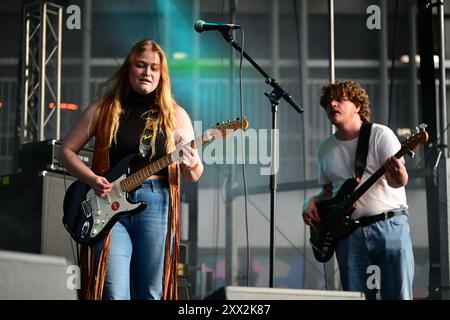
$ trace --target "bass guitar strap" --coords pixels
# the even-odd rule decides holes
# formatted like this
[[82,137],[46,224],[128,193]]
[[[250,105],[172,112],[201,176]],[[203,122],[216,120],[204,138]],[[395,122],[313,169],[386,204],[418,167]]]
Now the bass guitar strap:
[[369,140],[372,126],[372,122],[363,122],[359,133],[358,142],[356,153],[354,167],[355,165],[355,177],[360,178],[362,177],[366,167],[367,158],[369,146]]

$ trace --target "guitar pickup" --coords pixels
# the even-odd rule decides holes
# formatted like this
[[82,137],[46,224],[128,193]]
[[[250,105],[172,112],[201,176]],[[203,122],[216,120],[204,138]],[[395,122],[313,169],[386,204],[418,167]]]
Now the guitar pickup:
[[92,214],[92,206],[91,208],[90,204],[88,200],[82,202],[82,209],[86,217],[89,218]]

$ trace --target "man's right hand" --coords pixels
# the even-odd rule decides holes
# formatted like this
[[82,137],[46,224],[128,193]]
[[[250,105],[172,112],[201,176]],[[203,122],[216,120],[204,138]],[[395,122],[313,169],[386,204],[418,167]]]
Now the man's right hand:
[[303,207],[303,211],[302,216],[305,223],[310,226],[314,226],[316,223],[321,221],[317,208],[316,203],[331,197],[332,195],[333,187],[331,183],[322,185],[322,189],[320,193],[306,200]]
[[308,200],[308,202],[304,206],[302,215],[304,223],[310,226],[314,226],[315,224],[321,220],[317,209],[316,203],[314,198],[312,198]]

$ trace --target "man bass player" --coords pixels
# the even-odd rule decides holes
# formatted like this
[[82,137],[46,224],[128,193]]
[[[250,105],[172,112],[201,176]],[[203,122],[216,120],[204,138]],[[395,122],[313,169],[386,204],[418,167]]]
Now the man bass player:
[[[335,250],[339,268],[343,290],[364,292],[367,299],[376,299],[377,288],[382,299],[413,299],[412,286],[414,271],[414,260],[409,226],[406,196],[404,187],[409,181],[403,158],[397,159],[394,155],[400,148],[401,144],[391,129],[380,124],[373,123],[370,132],[366,164],[361,179],[361,184],[382,166],[385,170],[384,175],[353,204],[356,208],[350,218],[359,222],[355,231],[340,238]],[[325,110],[330,121],[336,128],[336,133],[324,140],[319,147],[318,156],[319,182],[322,186],[321,192],[305,201],[302,216],[306,225],[313,226],[321,221],[316,204],[321,201],[333,197],[347,179],[355,175],[355,159],[358,141],[363,123],[370,123],[371,111],[368,95],[360,85],[353,81],[339,82],[323,87],[320,104]],[[367,279],[373,275],[372,270],[379,270],[378,284],[373,287]]]

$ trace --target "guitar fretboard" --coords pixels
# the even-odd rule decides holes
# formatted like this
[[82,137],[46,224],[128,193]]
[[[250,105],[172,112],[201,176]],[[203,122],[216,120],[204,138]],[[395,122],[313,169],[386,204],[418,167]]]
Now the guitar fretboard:
[[[130,175],[126,178],[120,182],[121,189],[126,192],[130,192],[140,186],[143,182],[146,179],[168,166],[172,163],[177,159],[175,152],[179,152],[176,150],[172,152],[151,163],[143,168]],[[204,143],[208,142],[209,140],[205,134],[202,135],[193,140],[186,144],[187,145],[189,144],[192,148],[196,148]]]

